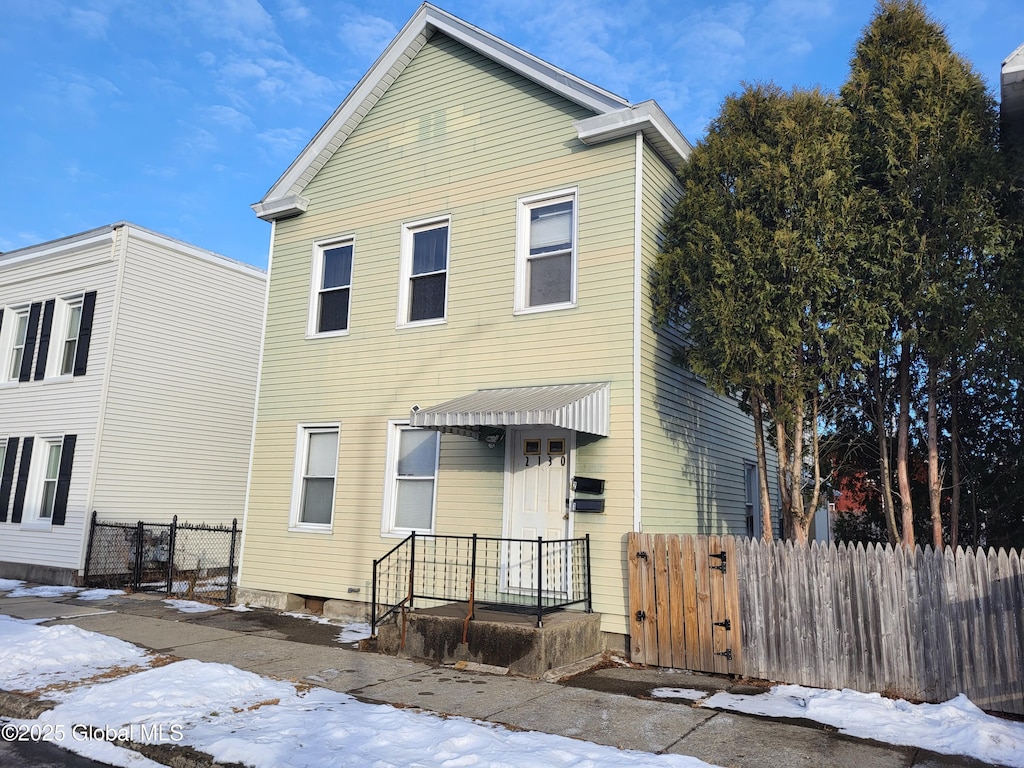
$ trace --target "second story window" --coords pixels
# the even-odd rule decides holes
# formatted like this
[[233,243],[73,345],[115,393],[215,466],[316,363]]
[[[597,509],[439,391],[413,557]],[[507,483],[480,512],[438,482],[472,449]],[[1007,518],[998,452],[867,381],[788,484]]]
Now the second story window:
[[445,219],[406,225],[403,229],[402,238],[400,300],[398,325],[426,324],[444,322],[446,311],[449,241],[449,221]]
[[519,202],[517,220],[516,285],[515,308],[518,313],[571,307],[576,305],[576,195],[574,190],[542,197],[523,198]]
[[314,246],[314,291],[311,301],[309,331],[309,335],[329,334],[347,332],[349,328],[351,285],[354,243],[350,240]]
[[5,379],[9,381],[18,381],[24,360],[29,320],[29,309],[27,308],[12,311],[12,329],[11,340]]
[[80,298],[66,304],[66,315],[64,321],[64,338],[59,375],[68,375],[73,373],[81,328],[82,312],[82,302]]

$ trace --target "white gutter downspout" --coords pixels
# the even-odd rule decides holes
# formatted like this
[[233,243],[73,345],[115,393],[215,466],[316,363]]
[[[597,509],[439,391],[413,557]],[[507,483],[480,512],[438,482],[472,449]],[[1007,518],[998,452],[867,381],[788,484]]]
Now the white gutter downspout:
[[642,532],[642,442],[643,426],[641,422],[642,410],[641,388],[642,338],[642,287],[644,283],[642,271],[642,208],[643,186],[643,134],[639,130],[635,135],[636,141],[635,160],[634,205],[633,327],[633,493],[633,531]]
[[267,274],[258,362],[256,377],[256,390],[254,400],[248,469],[247,474],[242,526],[242,537],[238,551],[237,582],[240,586],[242,582],[242,568],[244,557],[245,532],[247,528],[253,469],[256,427],[260,395],[267,324],[273,255],[277,220],[271,220],[271,229],[270,244],[268,252]]
[[111,248],[110,261],[117,261],[117,271],[104,366],[95,430],[93,454],[89,475],[78,570],[79,576],[84,576],[86,554],[90,532],[89,528],[93,509],[101,450],[102,437],[117,336],[119,311],[123,286],[130,228],[128,224],[123,223],[112,226]]

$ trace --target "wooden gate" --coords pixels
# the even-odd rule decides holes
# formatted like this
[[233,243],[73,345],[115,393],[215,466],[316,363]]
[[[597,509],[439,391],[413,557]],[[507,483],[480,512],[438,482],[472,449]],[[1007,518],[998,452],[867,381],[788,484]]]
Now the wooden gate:
[[732,536],[706,536],[630,533],[628,539],[631,661],[648,665],[709,672],[738,674],[742,667],[742,656],[735,541]]

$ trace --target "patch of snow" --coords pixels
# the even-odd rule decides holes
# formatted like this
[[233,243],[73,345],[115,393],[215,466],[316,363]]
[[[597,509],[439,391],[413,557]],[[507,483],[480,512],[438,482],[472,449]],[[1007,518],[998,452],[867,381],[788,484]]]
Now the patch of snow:
[[371,637],[371,629],[369,624],[364,622],[356,622],[347,624],[342,626],[342,630],[335,638],[336,642],[341,643],[356,643],[360,640]]
[[248,606],[244,604],[240,604],[233,606],[226,606],[222,609],[237,612],[245,612],[254,611],[255,609]]
[[19,587],[10,592],[7,596],[11,598],[18,597],[41,597],[46,598],[61,597],[82,591],[79,587],[68,586],[44,585],[33,587]]
[[166,599],[161,601],[183,613],[199,613],[219,610],[217,606],[190,600],[170,599]]
[[0,578],[0,592],[3,592],[15,589],[26,583],[22,580]]
[[124,590],[116,589],[104,589],[97,588],[85,590],[76,595],[76,598],[80,600],[95,601],[102,600],[112,596],[122,595],[126,594]]
[[769,693],[753,696],[718,693],[701,704],[706,707],[774,717],[805,718],[836,727],[841,733],[897,745],[914,746],[940,753],[969,756],[988,763],[1024,768],[1024,724],[990,716],[982,711],[963,694],[941,704],[913,704],[901,699],[888,699],[877,693],[865,693],[849,690],[823,690],[794,685],[773,686]]
[[662,687],[651,690],[651,695],[657,698],[679,698],[694,701],[698,701],[711,695],[706,691],[688,688],[678,688]]
[[72,625],[42,627],[29,622],[17,621],[1,621],[0,626],[0,689],[30,692],[54,684],[82,680],[114,667],[124,667],[148,664],[149,654],[142,649],[118,639],[86,631]]
[[333,622],[329,619],[325,617],[299,612],[282,612],[281,615],[308,620],[320,624],[332,624]]

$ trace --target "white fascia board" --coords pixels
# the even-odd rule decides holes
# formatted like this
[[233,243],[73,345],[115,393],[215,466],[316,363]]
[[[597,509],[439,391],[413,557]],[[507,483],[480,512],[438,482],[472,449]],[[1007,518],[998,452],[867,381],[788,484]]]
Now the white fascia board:
[[574,102],[599,114],[628,107],[628,101],[541,60],[524,51],[425,2],[416,12],[301,153],[260,201],[251,206],[259,218],[270,221],[300,214],[309,202],[301,196],[300,183],[303,175],[331,145],[338,133],[368,100],[374,97],[375,90],[404,56],[412,57],[419,48],[418,42],[423,35],[427,38],[437,31],[523,76]]
[[274,198],[269,197],[263,202],[252,204],[251,207],[258,217],[266,221],[271,221],[301,214],[307,209],[310,200],[300,195],[287,195],[282,197]]
[[645,137],[672,167],[678,167],[686,160],[692,150],[692,146],[655,101],[650,100],[616,111],[574,122],[578,137],[584,143],[590,145],[634,134],[641,130]]
[[164,248],[198,259],[209,262],[218,266],[262,280],[266,280],[267,274],[263,269],[247,263],[238,261],[169,236],[134,224],[125,223],[124,228],[129,237],[148,241]]
[[1024,42],[1017,48],[1001,63],[1001,70],[1003,74],[1024,71]]
[[0,269],[29,261],[56,256],[64,256],[104,242],[111,242],[113,238],[113,231],[121,224],[114,224],[43,243],[0,254]]

